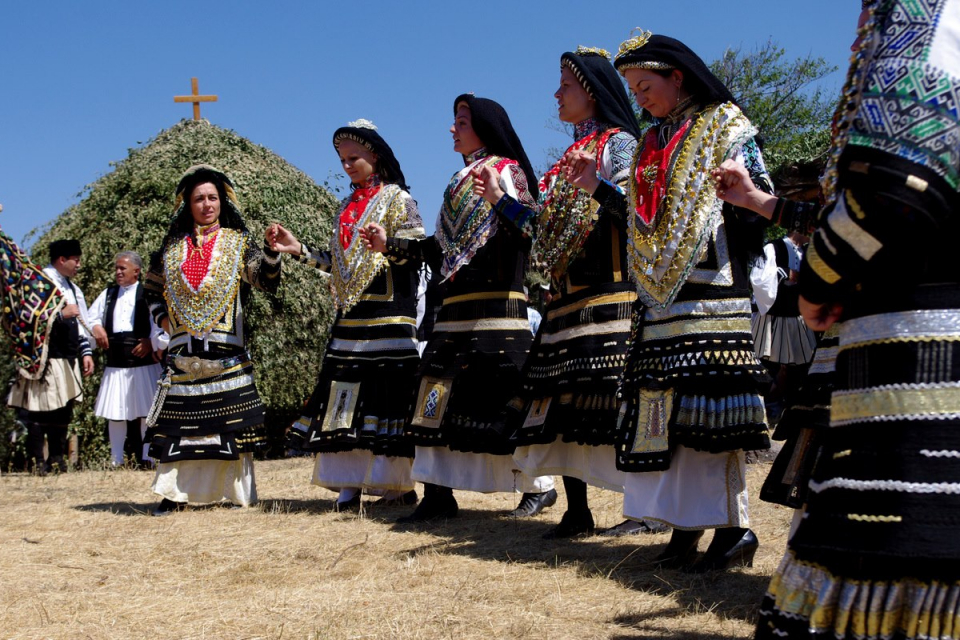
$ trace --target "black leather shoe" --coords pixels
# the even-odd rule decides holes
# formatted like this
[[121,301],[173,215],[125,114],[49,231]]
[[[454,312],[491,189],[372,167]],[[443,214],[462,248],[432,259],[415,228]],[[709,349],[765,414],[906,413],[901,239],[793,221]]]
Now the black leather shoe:
[[412,514],[397,519],[397,524],[407,524],[424,522],[442,519],[452,518],[458,516],[458,505],[456,499],[451,495],[431,495],[424,498]]
[[381,498],[374,502],[370,506],[377,507],[413,506],[418,500],[418,496],[415,490],[412,490],[394,498]]
[[556,489],[552,489],[546,492],[536,493],[524,493],[517,507],[513,510],[504,515],[510,517],[532,517],[537,515],[546,508],[553,506],[559,498]]
[[662,568],[677,568],[687,565],[696,556],[698,543],[704,532],[701,530],[693,531],[674,529],[670,540],[664,551],[654,559],[653,563]]
[[361,505],[361,494],[359,492],[350,499],[346,501],[337,501],[334,506],[334,510],[337,512],[358,511]]
[[175,512],[186,510],[186,503],[172,501],[164,497],[159,504],[151,513],[152,516],[160,517],[169,515]]
[[560,539],[576,537],[593,534],[595,528],[591,511],[589,509],[581,511],[565,511],[560,522],[556,527],[542,536],[545,540],[556,539]]
[[598,535],[609,537],[619,537],[628,535],[665,533],[670,531],[670,527],[654,521],[644,521],[626,520],[621,523],[613,527],[598,532]]
[[[759,542],[755,534],[749,529],[745,529],[740,537],[731,546],[727,538],[733,538],[724,534],[724,529],[718,529],[714,535],[714,540],[702,558],[687,570],[688,572],[697,574],[726,569],[731,567],[740,566],[752,567],[754,557],[759,546]],[[713,544],[718,542],[717,537],[721,538],[718,544]]]

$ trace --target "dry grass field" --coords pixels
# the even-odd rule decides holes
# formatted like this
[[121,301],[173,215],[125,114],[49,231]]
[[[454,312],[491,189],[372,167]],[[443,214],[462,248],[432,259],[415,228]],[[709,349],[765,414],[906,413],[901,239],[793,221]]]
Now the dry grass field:
[[[651,568],[648,561],[663,549],[668,535],[647,535],[611,540],[596,536],[573,541],[545,541],[539,536],[560,519],[563,501],[534,520],[513,520],[497,516],[515,506],[516,496],[458,493],[461,517],[427,527],[401,530],[391,522],[410,508],[368,509],[360,515],[330,512],[336,494],[307,484],[312,460],[303,458],[257,463],[260,505],[246,510],[201,507],[160,519],[146,515],[156,502],[149,490],[152,474],[144,471],[89,471],[42,478],[13,473],[0,476],[0,638],[481,638],[556,639],[626,638],[711,639],[750,637],[760,598],[784,548],[790,512],[755,500],[751,518],[762,544],[754,567],[704,576]],[[593,489],[590,498],[599,527],[620,522],[620,496]],[[751,495],[755,497],[769,464],[749,466]]]

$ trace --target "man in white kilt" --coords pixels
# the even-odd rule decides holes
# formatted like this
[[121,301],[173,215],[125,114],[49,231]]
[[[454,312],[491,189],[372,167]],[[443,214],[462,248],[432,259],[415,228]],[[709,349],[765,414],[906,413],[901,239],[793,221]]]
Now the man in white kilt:
[[[64,458],[68,425],[71,419],[73,404],[82,400],[82,376],[93,374],[94,366],[89,340],[86,303],[83,294],[71,281],[79,269],[81,261],[81,248],[78,240],[59,240],[50,244],[49,250],[51,262],[43,271],[55,285],[65,299],[65,303],[53,321],[49,336],[48,359],[42,375],[37,379],[29,379],[21,374],[14,383],[8,397],[8,405],[22,410],[23,421],[27,429],[27,456],[37,473],[44,474],[54,470],[67,471],[67,464]],[[47,446],[47,455],[43,454],[45,438]]]
[[139,281],[142,268],[142,259],[135,251],[123,251],[115,257],[115,284],[102,291],[89,309],[90,328],[97,344],[106,353],[106,365],[95,405],[95,415],[107,420],[112,464],[118,466],[123,464],[125,455],[139,466],[152,461],[147,454],[144,438],[146,428],[145,419],[151,407],[158,380],[161,376],[160,352],[166,348],[170,338],[153,322]]

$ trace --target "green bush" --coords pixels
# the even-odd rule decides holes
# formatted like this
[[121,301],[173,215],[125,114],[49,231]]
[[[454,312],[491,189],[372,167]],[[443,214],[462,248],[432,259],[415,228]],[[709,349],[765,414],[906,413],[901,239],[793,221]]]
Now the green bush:
[[[127,158],[112,165],[114,170],[84,189],[79,203],[69,208],[39,234],[32,257],[40,265],[48,263],[47,244],[54,239],[77,238],[84,251],[81,271],[75,280],[90,303],[113,279],[113,258],[120,250],[136,250],[146,261],[158,247],[170,223],[176,185],[186,168],[202,162],[222,169],[233,179],[247,226],[254,237],[260,240],[267,225],[277,220],[311,246],[327,246],[338,202],[306,175],[269,150],[234,133],[203,121],[183,120],[141,147],[130,149]],[[256,367],[257,385],[267,409],[268,431],[276,443],[313,388],[333,315],[325,277],[284,257],[283,285],[275,297],[255,291],[245,308],[248,346]],[[85,385],[85,400],[75,413],[72,428],[83,439],[83,463],[89,466],[101,465],[108,452],[103,439],[104,422],[93,415],[93,405],[100,379],[99,370]],[[0,433],[9,434],[13,423],[13,413],[5,409],[0,416]],[[0,375],[12,373],[9,354],[0,354]],[[6,436],[0,444],[0,460],[8,460],[12,450]]]

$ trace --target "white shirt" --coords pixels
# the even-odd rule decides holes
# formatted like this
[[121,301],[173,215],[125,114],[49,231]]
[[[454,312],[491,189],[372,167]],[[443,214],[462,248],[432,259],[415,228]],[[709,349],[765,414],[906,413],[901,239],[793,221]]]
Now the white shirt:
[[[113,331],[117,333],[134,331],[134,318],[137,292],[140,282],[120,287],[113,313]],[[107,289],[100,294],[90,308],[88,314],[91,328],[97,325],[103,325],[106,302]],[[150,333],[151,342],[154,350],[166,349],[170,337],[158,327],[151,316],[150,321],[151,328]]]
[[83,293],[80,289],[71,283],[69,279],[58,272],[54,266],[51,264],[44,267],[43,271],[55,284],[66,300],[68,304],[77,305],[80,310],[80,315],[78,315],[80,336],[90,337],[90,328],[89,313]]

